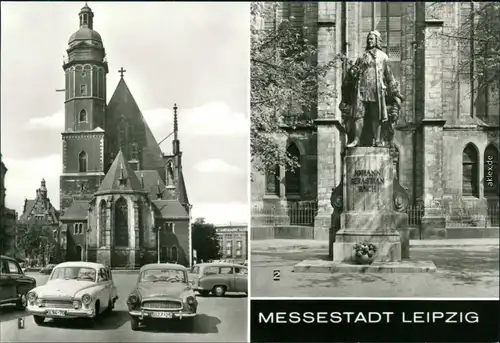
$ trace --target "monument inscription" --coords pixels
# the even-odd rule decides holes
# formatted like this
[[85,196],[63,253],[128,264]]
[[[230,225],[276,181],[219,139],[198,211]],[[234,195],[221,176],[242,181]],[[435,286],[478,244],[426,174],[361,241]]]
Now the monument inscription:
[[363,169],[359,170],[355,170],[353,176],[350,181],[352,185],[358,185],[358,192],[374,192],[378,191],[379,187],[385,183],[385,179],[381,170],[372,170]]

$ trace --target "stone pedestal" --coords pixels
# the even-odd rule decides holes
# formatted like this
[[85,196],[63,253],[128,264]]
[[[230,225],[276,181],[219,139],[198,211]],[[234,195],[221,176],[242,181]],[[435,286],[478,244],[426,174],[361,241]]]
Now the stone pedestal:
[[379,262],[390,262],[401,261],[402,244],[397,226],[401,221],[401,213],[395,210],[394,185],[394,171],[393,164],[389,149],[372,147],[357,147],[347,149],[344,161],[343,190],[343,212],[341,216],[341,228],[336,234],[333,246],[333,262],[344,262],[351,261],[353,256],[353,248],[356,243],[367,242],[374,244],[378,249],[375,260]]

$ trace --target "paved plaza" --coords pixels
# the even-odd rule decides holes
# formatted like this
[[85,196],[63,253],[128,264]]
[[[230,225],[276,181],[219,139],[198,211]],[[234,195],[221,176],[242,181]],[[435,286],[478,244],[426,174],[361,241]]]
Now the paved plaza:
[[[423,297],[461,297],[475,298],[498,297],[499,283],[499,254],[498,239],[472,239],[470,240],[445,240],[411,241],[410,255],[412,260],[432,260],[437,268],[437,273],[422,273],[412,274],[398,273],[356,274],[341,273],[335,274],[313,273],[292,273],[293,266],[306,259],[324,259],[328,252],[327,243],[319,241],[287,240],[272,240],[252,241],[251,278],[251,297]],[[273,281],[273,273],[276,269],[282,273],[279,281]]]

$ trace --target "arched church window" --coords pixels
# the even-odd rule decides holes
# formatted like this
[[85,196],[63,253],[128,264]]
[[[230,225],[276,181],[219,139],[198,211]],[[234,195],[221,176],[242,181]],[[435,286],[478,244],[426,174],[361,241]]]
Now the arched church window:
[[100,242],[99,246],[106,246],[106,234],[107,214],[106,202],[107,201],[103,200],[100,202],[99,211],[99,224]]
[[479,197],[479,187],[478,177],[479,179],[478,171],[479,167],[478,162],[478,152],[476,146],[470,143],[463,149],[462,174],[462,195],[468,196],[472,196]]
[[81,96],[87,96],[87,85],[85,84],[81,85],[80,86],[80,92]]
[[167,163],[167,186],[172,186],[174,183],[174,173],[172,160]]
[[138,144],[134,142],[132,143],[131,144],[131,155],[130,159],[133,160],[138,160]]
[[174,245],[171,249],[171,261],[173,262],[177,262],[178,260],[178,250],[176,246]]
[[499,185],[498,160],[499,154],[498,149],[493,145],[491,144],[486,147],[484,155],[484,176],[483,180],[484,186],[484,196],[499,196]]
[[160,255],[160,262],[167,262],[168,258],[168,250],[166,246],[162,246],[161,252]]
[[88,16],[89,15],[85,14],[83,16],[83,24],[86,25],[88,24]]
[[280,186],[280,167],[279,165],[275,165],[273,170],[267,170],[265,175],[266,189],[266,194],[279,196]]
[[78,157],[79,157],[79,172],[87,172],[88,165],[87,164],[88,160],[88,156],[86,152],[85,151],[81,151]]
[[120,121],[118,130],[119,134],[119,145],[123,153],[126,155],[127,150],[128,132],[128,125],[126,120],[123,116]]
[[[285,187],[287,195],[299,195],[301,190],[300,181],[301,183],[300,165],[292,170],[287,170],[285,177]],[[288,156],[300,163],[300,152],[297,146],[293,142],[287,149]]]
[[115,222],[114,233],[115,242],[114,242],[116,246],[127,247],[129,246],[128,218],[128,207],[126,199],[120,198],[115,205]]
[[87,112],[83,109],[82,109],[79,114],[79,122],[87,122]]

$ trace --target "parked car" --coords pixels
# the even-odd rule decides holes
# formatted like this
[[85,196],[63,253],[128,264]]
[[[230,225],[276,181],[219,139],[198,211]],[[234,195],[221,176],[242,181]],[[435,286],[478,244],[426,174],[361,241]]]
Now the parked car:
[[36,324],[40,325],[44,323],[45,318],[73,318],[77,317],[96,318],[105,311],[111,311],[114,307],[116,300],[118,299],[117,290],[114,284],[111,271],[108,267],[98,263],[84,262],[65,262],[55,266],[46,284],[32,289],[28,294],[28,304],[27,309],[28,313],[32,314]]
[[9,304],[16,304],[17,309],[24,310],[27,304],[27,293],[36,287],[36,280],[33,278],[25,275],[17,261],[15,259],[5,256],[0,256],[0,305]]
[[54,264],[48,264],[47,266],[43,267],[40,271],[41,274],[47,275],[51,274],[53,270],[56,265]]
[[139,329],[141,324],[147,324],[148,320],[183,320],[185,324],[192,326],[196,315],[198,304],[194,290],[192,288],[188,278],[188,269],[181,265],[177,264],[162,263],[160,264],[150,264],[143,266],[140,270],[137,283],[127,299],[127,304],[131,320],[131,329],[135,331]]
[[224,296],[225,293],[230,292],[243,292],[248,294],[248,271],[247,267],[238,264],[218,263],[201,263],[193,266],[191,270],[190,276],[193,286],[193,288],[203,296],[207,296],[211,293],[217,296]]

